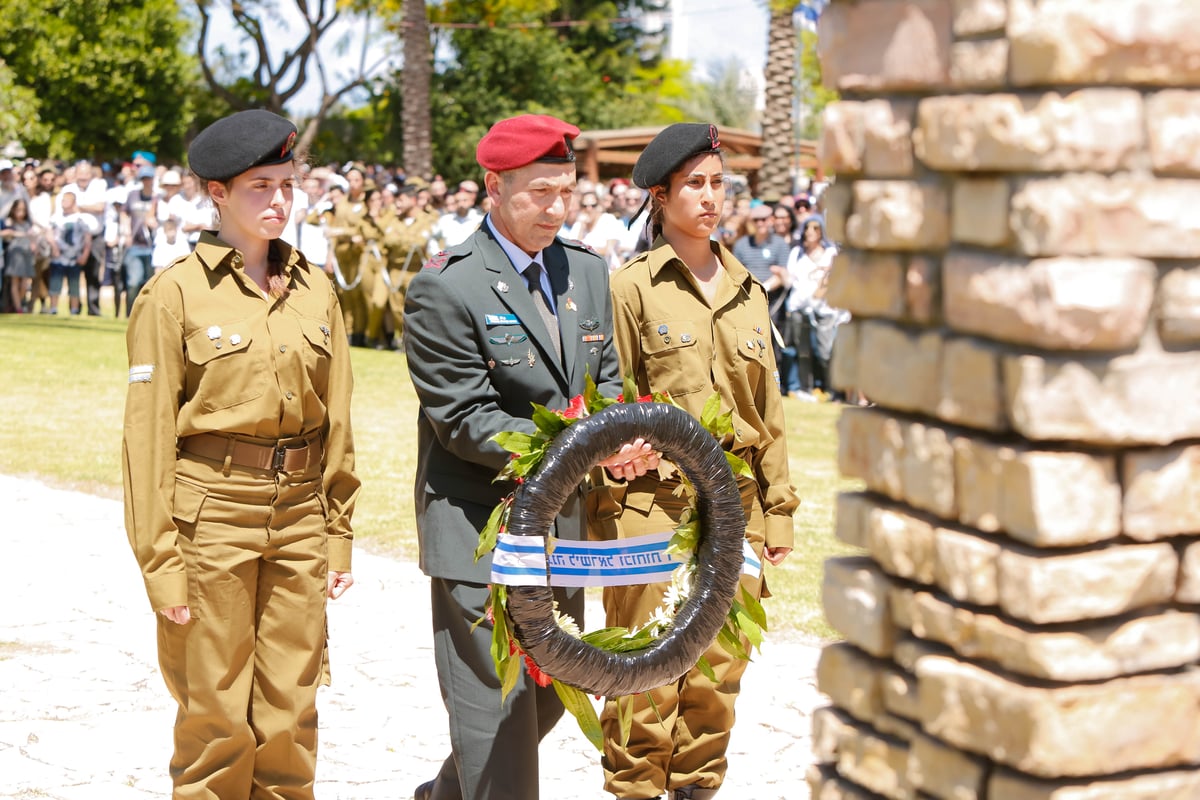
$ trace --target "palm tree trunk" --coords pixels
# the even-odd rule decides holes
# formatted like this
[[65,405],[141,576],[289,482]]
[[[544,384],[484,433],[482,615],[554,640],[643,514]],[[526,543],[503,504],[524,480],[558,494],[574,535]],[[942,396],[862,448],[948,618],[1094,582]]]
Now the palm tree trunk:
[[424,0],[404,0],[404,34],[403,41],[404,63],[402,75],[402,125],[404,166],[407,175],[432,177],[432,160],[430,91],[433,65],[426,5]]
[[794,135],[793,122],[794,83],[796,64],[796,34],[793,19],[793,3],[774,0],[770,5],[767,58],[765,72],[765,101],[762,126],[763,136],[762,151],[763,165],[758,174],[758,195],[763,196],[783,196],[791,193],[793,184],[790,167]]

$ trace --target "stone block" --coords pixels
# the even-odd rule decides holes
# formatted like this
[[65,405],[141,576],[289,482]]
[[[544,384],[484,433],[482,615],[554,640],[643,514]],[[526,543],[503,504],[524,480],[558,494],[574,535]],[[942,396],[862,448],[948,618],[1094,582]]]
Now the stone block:
[[841,778],[834,766],[825,766],[811,765],[806,773],[806,783],[808,784],[810,800],[878,800],[878,795]]
[[1006,39],[999,38],[990,40],[955,42],[951,48],[950,81],[953,87],[978,91],[1006,87],[1010,46]]
[[951,597],[960,602],[983,606],[996,605],[999,601],[999,577],[996,566],[1002,548],[999,542],[970,533],[948,528],[938,528],[934,534],[934,583]]
[[856,175],[862,173],[865,150],[865,131],[863,123],[863,103],[856,101],[838,101],[827,104],[822,113],[822,125],[818,146],[818,158],[825,172],[841,176]]
[[892,101],[877,99],[864,103],[862,117],[864,132],[864,170],[867,175],[877,178],[887,178],[906,177],[912,175],[914,166],[912,136],[912,121],[916,105],[909,101]]
[[852,211],[853,196],[852,189],[854,181],[848,180],[839,180],[831,185],[822,196],[822,204],[825,208],[826,228],[827,237],[832,241],[841,242],[846,241],[846,225]]
[[1010,80],[1017,85],[1078,84],[1100,83],[1160,86],[1185,86],[1200,83],[1200,43],[1192,34],[1200,24],[1200,7],[1190,0],[1124,0],[1120,2],[1096,2],[1092,0],[1011,0],[1008,29],[1012,49]]
[[1002,341],[1051,350],[1121,350],[1135,348],[1148,323],[1155,294],[1157,272],[1153,262],[1137,259],[1068,258],[1014,259],[997,254],[953,252],[945,257],[943,269],[944,314],[947,324],[956,330]]
[[906,266],[900,254],[851,250],[840,252],[831,271],[826,301],[832,306],[850,311],[855,317],[882,317],[890,319],[902,318],[905,312]]
[[944,428],[911,421],[904,428],[904,446],[901,456],[902,482],[905,500],[910,504],[945,519],[955,519],[958,515],[955,491],[955,458],[952,438]]
[[1010,189],[1007,181],[1002,178],[968,178],[955,180],[952,192],[952,237],[955,242],[990,247],[1001,247],[1007,245],[1011,238],[1009,227],[1009,207]]
[[941,322],[941,260],[919,254],[913,254],[908,261],[905,274],[906,286],[906,319],[923,326],[935,326]]
[[1013,430],[1032,440],[1070,441],[1109,446],[1163,445],[1186,439],[1200,438],[1200,404],[1180,399],[1200,397],[1200,351],[1162,352],[1148,350],[1109,359],[1074,360],[1067,358],[1029,355],[1005,356],[1003,362],[1006,405]]
[[1168,270],[1160,283],[1158,297],[1159,315],[1158,330],[1160,338],[1164,343],[1170,345],[1195,347],[1200,341],[1200,266],[1192,265],[1187,267],[1178,267]]
[[845,391],[853,390],[859,383],[859,323],[853,321],[839,325],[832,352],[830,370],[830,381],[835,388]]
[[903,670],[910,673],[915,673],[917,665],[921,659],[931,656],[945,656],[952,652],[946,647],[907,635],[902,635],[896,643],[893,656],[895,663]]
[[1040,624],[1073,622],[1115,616],[1169,601],[1174,596],[1179,563],[1176,552],[1170,543],[1115,545],[1075,553],[1056,555],[1007,549],[1001,552],[997,567],[1000,591],[1000,607],[1008,614],[1018,619]]
[[1137,676],[1100,683],[1048,688],[1019,682],[977,666],[953,659],[933,656],[921,659],[917,666],[922,726],[927,734],[1035,777],[1052,778],[1114,774],[1127,770],[1177,767],[1200,763],[1200,671]]
[[1180,89],[1167,89],[1146,97],[1146,129],[1150,137],[1150,159],[1156,173],[1170,175],[1200,175],[1200,92]]
[[1144,148],[1142,96],[1132,89],[1097,88],[1078,91],[1064,97],[1055,93],[1032,96],[1006,94],[928,96],[919,102],[914,140],[917,157],[932,169],[955,171],[1039,172],[1073,170],[1110,172],[1131,167]]
[[866,550],[869,546],[868,520],[870,512],[877,506],[870,494],[859,492],[839,492],[836,498],[835,535],[841,542]]
[[1200,604],[1200,541],[1191,541],[1183,547],[1181,556],[1179,584],[1176,598],[1178,602],[1190,604]]
[[959,519],[962,523],[992,534],[1001,530],[1000,511],[1005,503],[1004,482],[1008,463],[1017,457],[1017,451],[1010,447],[993,444],[985,440],[963,436],[955,440]]
[[856,3],[832,3],[821,15],[818,27],[818,52],[825,84],[842,92],[868,92],[915,89],[944,86],[948,83],[949,51],[953,39],[950,0],[909,0],[902,2],[887,0],[864,0]]
[[910,742],[907,766],[907,776],[913,787],[938,800],[986,800],[986,780],[990,771],[986,760],[963,752],[926,735],[919,735]]
[[1010,221],[1020,252],[1029,256],[1053,256],[1062,255],[1161,258],[1193,258],[1200,249],[1200,220],[1190,210],[1200,204],[1200,180],[1156,179],[1131,172],[1110,177],[1089,173],[1050,178],[1031,178],[1019,180],[1013,197]]
[[953,21],[952,25],[954,34],[961,37],[1000,32],[1004,30],[1008,17],[1008,6],[1006,0],[953,0]]
[[1123,510],[1123,527],[1125,534],[1138,541],[1150,541],[1181,534],[1200,533],[1200,444],[1145,451],[1131,451],[1125,454],[1122,464],[1123,484],[1125,488]]
[[1000,460],[1002,504],[997,509],[1001,529],[1015,539],[1037,547],[1065,547],[1090,544],[1111,539],[1120,533],[1121,498],[1114,457],[1080,452],[1013,450],[1013,458]]
[[937,406],[940,383],[942,339],[938,332],[913,332],[885,322],[867,321],[860,324],[859,339],[859,364],[858,387],[877,404],[896,410],[933,414]]
[[932,583],[934,574],[934,528],[929,522],[904,511],[902,507],[875,506],[866,512],[868,552],[885,572],[894,576],[927,584]]
[[814,710],[812,717],[812,735],[813,739],[812,752],[817,764],[834,764],[837,760],[841,742],[850,736],[855,724],[853,718],[834,706],[824,706]]
[[848,642],[877,657],[888,657],[895,642],[896,632],[888,602],[888,593],[892,582],[870,559],[861,557],[840,557],[826,559],[822,593],[822,605],[828,622],[845,637]]
[[903,500],[903,486],[901,481],[900,452],[903,446],[903,434],[900,421],[879,409],[846,407],[838,420],[839,469],[844,476],[861,478],[870,489],[897,500]]
[[[1073,682],[1104,680],[1145,672],[1177,668],[1195,662],[1200,653],[1200,615],[1169,610],[1114,620],[1091,622],[1069,629],[1022,624],[996,615],[957,606],[930,592],[901,588],[893,591],[892,608],[903,607],[914,635],[948,646],[963,658],[993,663],[1015,674],[1048,681]],[[888,676],[884,677],[884,707],[888,708]]]
[[1200,769],[1190,769],[1147,772],[1131,776],[1097,777],[1073,781],[1063,780],[1052,781],[1040,779],[1003,769],[995,769],[988,782],[988,800],[1194,800],[1200,796]]
[[1008,427],[1006,411],[1003,405],[1004,393],[1001,381],[1001,350],[987,342],[976,339],[955,337],[943,342],[940,395],[936,411],[938,418],[952,423],[995,432],[1005,431]]
[[891,800],[908,800],[915,797],[913,789],[907,778],[908,744],[900,739],[877,732],[866,726],[858,726],[840,743],[837,767],[838,774],[861,786]]
[[899,669],[889,669],[884,672],[882,680],[883,698],[883,705],[887,712],[902,718],[912,720],[919,719],[920,713],[918,691],[918,686],[915,675]]
[[866,249],[912,251],[939,251],[945,249],[949,241],[949,200],[947,191],[939,184],[892,180],[858,180],[853,185],[853,210],[846,223],[846,239],[851,246]]
[[835,706],[861,721],[870,723],[884,713],[882,684],[885,672],[885,665],[853,645],[843,642],[826,645],[822,650],[817,664],[817,688],[829,697]]

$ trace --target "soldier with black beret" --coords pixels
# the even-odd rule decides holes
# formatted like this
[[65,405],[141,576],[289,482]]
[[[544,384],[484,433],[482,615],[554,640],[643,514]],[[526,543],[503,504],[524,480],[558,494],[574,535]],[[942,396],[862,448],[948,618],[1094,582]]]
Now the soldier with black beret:
[[[612,278],[614,329],[621,373],[635,377],[638,396],[663,391],[699,419],[711,394],[720,393],[722,413],[733,412],[734,428],[722,445],[753,466],[755,478],[738,478],[747,523],[746,538],[758,561],[779,564],[793,547],[792,513],[799,503],[789,479],[785,429],[765,290],[728,249],[713,240],[725,198],[724,168],[718,131],[712,124],[681,123],[667,127],[648,145],[633,168],[634,183],[650,192],[652,247],[617,271]],[[601,718],[605,738],[603,758],[606,790],[621,798],[712,798],[723,782],[727,765],[725,755],[734,718],[734,704],[746,664],[715,644],[704,654],[716,677],[716,683],[695,667],[671,685],[629,699],[632,725],[626,744],[614,700],[606,703]],[[687,506],[677,474],[664,478],[656,471],[626,482],[620,516],[601,522],[604,538],[627,538],[676,528]],[[668,583],[604,588],[607,624],[631,629],[644,625],[662,602]],[[763,588],[762,577],[751,570],[742,574],[741,586],[757,597]]]
[[126,529],[158,621],[159,661],[167,687],[178,704],[170,769],[176,798],[312,798],[317,748],[316,691],[329,678],[325,648],[325,603],[351,586],[351,517],[359,489],[350,423],[352,377],[341,311],[329,279],[279,238],[290,218],[295,179],[293,145],[297,130],[288,120],[266,111],[252,109],[221,119],[201,132],[189,150],[189,163],[219,212],[219,229],[202,233],[194,251],[151,278],[133,303],[127,334],[129,365],[123,448]]
[[[571,140],[580,133],[577,127],[547,115],[523,115],[497,122],[479,142],[476,154],[493,208],[467,240],[435,256],[412,280],[406,296],[404,342],[410,374],[419,402],[415,495],[421,569],[430,576],[435,660],[449,717],[452,751],[434,780],[417,787],[416,800],[538,800],[538,743],[565,710],[555,691],[522,674],[504,701],[490,654],[492,625],[482,620],[488,598],[492,558],[472,559],[479,533],[497,502],[514,488],[511,482],[494,481],[510,456],[492,437],[503,431],[535,432],[531,403],[564,410],[584,389],[589,374],[606,396],[614,397],[622,390],[612,338],[608,270],[603,260],[584,246],[557,238],[577,181]],[[587,539],[583,490],[569,497],[554,523],[556,537],[571,540]],[[602,463],[623,476],[635,477],[658,462],[640,439]],[[555,589],[560,609],[583,624],[583,591]]]

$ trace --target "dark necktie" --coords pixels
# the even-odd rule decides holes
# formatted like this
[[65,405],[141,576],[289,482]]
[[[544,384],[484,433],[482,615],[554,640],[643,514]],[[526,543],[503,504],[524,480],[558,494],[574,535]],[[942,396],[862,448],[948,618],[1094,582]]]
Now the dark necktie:
[[550,307],[547,299],[542,289],[541,280],[542,266],[536,262],[531,262],[524,272],[531,297],[551,337],[560,364],[562,357],[559,326],[557,319]]

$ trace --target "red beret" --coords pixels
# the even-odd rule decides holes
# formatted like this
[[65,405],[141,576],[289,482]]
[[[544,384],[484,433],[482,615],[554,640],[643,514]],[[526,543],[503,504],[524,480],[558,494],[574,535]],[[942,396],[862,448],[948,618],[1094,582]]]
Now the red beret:
[[516,169],[535,162],[566,163],[575,162],[575,156],[570,140],[581,133],[577,127],[551,116],[528,114],[502,120],[494,124],[477,145],[476,160],[485,169],[498,172]]

